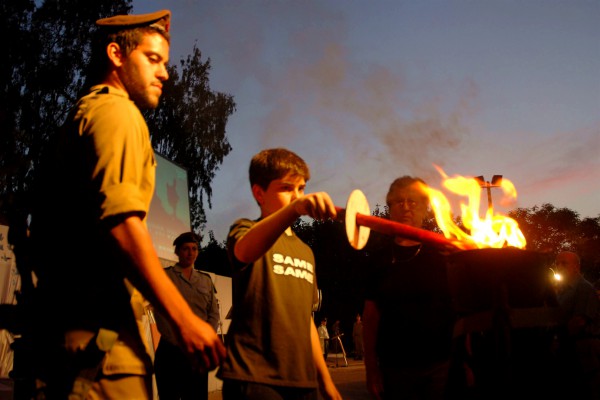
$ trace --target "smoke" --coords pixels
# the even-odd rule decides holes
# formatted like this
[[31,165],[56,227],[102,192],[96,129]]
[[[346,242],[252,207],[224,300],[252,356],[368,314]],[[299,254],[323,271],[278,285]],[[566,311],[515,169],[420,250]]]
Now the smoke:
[[[349,46],[353,27],[342,9],[319,1],[250,4],[224,1],[215,3],[184,2],[188,12],[180,12],[178,18],[185,31],[197,32],[203,53],[211,57],[220,57],[211,74],[211,82],[218,81],[220,75],[227,76],[226,87],[219,89],[235,94],[238,107],[236,114],[252,122],[234,130],[232,124],[228,129],[234,152],[229,158],[245,159],[244,166],[256,150],[272,147],[287,147],[301,155],[311,167],[313,178],[307,189],[339,193],[338,198],[343,200],[355,188],[360,188],[376,201],[380,201],[390,182],[399,175],[409,174],[432,180],[439,178],[432,165],[445,165],[445,160],[456,153],[469,135],[468,118],[473,111],[478,87],[472,82],[437,82],[425,73],[417,79],[406,76],[406,60],[370,60],[369,56]],[[207,26],[193,19],[192,15],[202,15],[202,21],[211,21]],[[226,12],[229,7],[236,7],[231,13]],[[213,36],[219,39],[201,40]],[[216,42],[220,48],[210,48]]]
[[310,166],[320,172],[316,175],[324,191],[344,185],[346,194],[358,186],[368,191],[384,191],[395,177],[406,174],[432,179],[437,176],[431,164],[443,165],[445,159],[459,148],[469,133],[465,119],[470,115],[477,91],[473,83],[467,82],[458,95],[444,97],[442,89],[424,89],[409,85],[400,65],[389,67],[366,61],[358,65],[348,56],[348,52],[342,43],[324,43],[317,57],[309,64],[310,57],[294,58],[266,83],[264,103],[271,106],[263,121],[263,133],[261,143],[266,147],[277,145],[289,147],[310,159]]
[[[307,191],[329,191],[337,205],[343,205],[352,189],[362,189],[371,204],[381,204],[391,180],[405,174],[420,176],[436,188],[442,180],[433,165],[439,165],[450,175],[502,175],[514,183],[518,193],[517,205],[526,207],[547,202],[595,213],[599,199],[600,130],[596,119],[587,117],[594,108],[585,106],[598,100],[596,92],[576,90],[586,75],[580,73],[563,83],[565,69],[597,64],[576,46],[560,47],[560,42],[534,36],[514,38],[514,27],[504,29],[507,16],[485,10],[482,20],[492,23],[476,35],[471,34],[478,26],[456,16],[439,21],[453,24],[449,30],[436,23],[436,29],[422,28],[436,16],[402,4],[382,16],[382,7],[356,14],[357,6],[318,1],[287,2],[259,1],[254,2],[177,0],[168,4],[173,12],[172,60],[191,51],[190,39],[196,38],[203,55],[211,58],[211,88],[234,95],[238,108],[227,124],[227,134],[233,149],[218,173],[214,185],[216,218],[231,222],[235,217],[257,213],[247,186],[247,166],[251,156],[262,148],[284,146],[300,154],[311,167],[312,175]],[[591,14],[579,24],[565,22],[563,13],[557,13],[556,23],[565,23],[558,39],[593,26]],[[524,47],[545,49],[533,57],[513,51]],[[135,2],[151,11],[161,6],[154,0]],[[580,128],[587,120],[596,121],[586,129]],[[523,20],[523,32],[530,25]],[[591,42],[584,40],[582,46],[589,46]]]
[[527,185],[528,195],[544,198],[548,198],[546,193],[561,189],[564,193],[569,193],[571,198],[587,196],[595,196],[600,200],[598,189],[598,182],[600,178],[600,123],[594,126],[573,132],[558,132],[545,139],[539,139],[535,146],[528,147],[528,154],[523,154],[524,167],[528,170],[533,170],[534,164],[538,163],[537,173],[529,175],[529,181]]

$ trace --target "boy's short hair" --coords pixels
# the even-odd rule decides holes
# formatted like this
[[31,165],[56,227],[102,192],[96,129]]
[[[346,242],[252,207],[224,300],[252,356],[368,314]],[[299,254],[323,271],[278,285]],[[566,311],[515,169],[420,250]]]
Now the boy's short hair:
[[302,177],[307,181],[310,179],[310,172],[308,167],[303,159],[293,152],[284,148],[274,148],[263,150],[255,155],[251,161],[249,169],[249,177],[251,186],[258,185],[263,189],[266,190],[272,181],[283,177],[290,174]]

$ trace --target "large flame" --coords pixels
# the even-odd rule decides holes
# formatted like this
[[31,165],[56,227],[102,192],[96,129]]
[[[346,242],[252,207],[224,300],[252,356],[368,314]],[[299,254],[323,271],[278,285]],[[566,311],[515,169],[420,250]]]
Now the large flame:
[[[446,238],[476,245],[479,248],[500,248],[508,246],[520,248],[525,248],[526,240],[514,219],[494,212],[493,207],[488,207],[483,220],[479,216],[482,186],[479,181],[473,178],[459,176],[448,177],[441,168],[436,166],[443,178],[443,186],[452,193],[466,197],[468,202],[460,202],[461,220],[468,232],[456,225],[452,218],[453,214],[449,201],[441,191],[428,187],[426,188],[438,226],[443,232]],[[504,193],[504,198],[515,200],[517,194],[514,185],[507,179],[502,179],[500,186]]]

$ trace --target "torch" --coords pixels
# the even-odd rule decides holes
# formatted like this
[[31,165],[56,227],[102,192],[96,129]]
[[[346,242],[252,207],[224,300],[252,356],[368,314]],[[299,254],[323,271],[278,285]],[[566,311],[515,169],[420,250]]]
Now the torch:
[[345,210],[336,206],[336,211],[345,215],[345,226],[347,237],[351,246],[358,250],[363,249],[368,240],[371,230],[387,235],[398,236],[429,244],[433,246],[442,248],[448,251],[464,250],[478,248],[475,244],[468,242],[449,239],[440,234],[397,222],[378,217],[371,216],[368,202],[362,191],[358,190],[353,190],[349,196]]
[[[447,254],[448,285],[457,317],[454,327],[454,337],[468,341],[472,359],[477,366],[475,373],[480,391],[486,395],[502,393],[505,398],[518,386],[537,393],[544,384],[543,380],[548,370],[543,356],[550,354],[552,349],[547,344],[559,322],[559,310],[555,295],[548,278],[545,255],[515,247],[479,248],[475,241],[450,239],[443,235],[370,215],[368,203],[361,190],[354,190],[348,198],[346,209],[336,207],[337,213],[344,213],[346,234],[352,247],[360,251],[366,245],[371,230],[388,235],[399,236],[444,249]],[[536,366],[533,368],[522,367],[521,364]]]

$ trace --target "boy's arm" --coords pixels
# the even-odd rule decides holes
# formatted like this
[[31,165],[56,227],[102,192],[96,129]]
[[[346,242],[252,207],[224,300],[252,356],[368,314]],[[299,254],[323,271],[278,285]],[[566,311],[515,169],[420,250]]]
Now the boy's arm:
[[193,362],[198,363],[200,368],[212,370],[217,367],[225,357],[225,348],[212,327],[195,315],[172,281],[168,277],[159,261],[148,231],[139,217],[135,215],[129,215],[112,227],[110,232],[120,248],[127,257],[133,267],[133,271],[127,271],[127,275],[131,278],[132,282],[151,303],[160,310],[173,326],[175,331],[180,337],[185,350],[193,357]]
[[248,264],[254,262],[267,252],[283,232],[287,229],[301,216],[305,215],[317,219],[335,218],[337,215],[335,207],[331,199],[327,193],[323,192],[319,192],[306,195],[296,199],[286,206],[278,210],[264,218],[254,225],[241,237],[237,241],[234,248],[234,254],[237,260],[243,263]]
[[321,349],[319,337],[315,324],[311,322],[311,341],[313,360],[314,360],[317,372],[317,377],[323,398],[330,400],[337,400],[342,399],[341,395],[338,391],[332,379],[327,366]]

